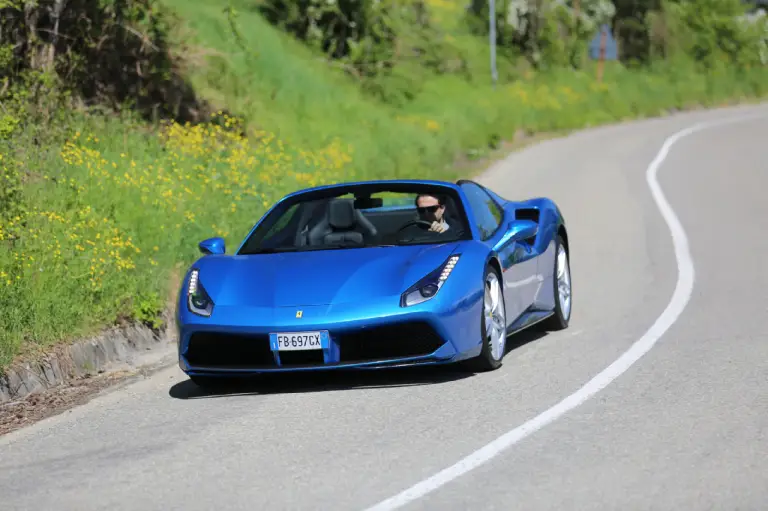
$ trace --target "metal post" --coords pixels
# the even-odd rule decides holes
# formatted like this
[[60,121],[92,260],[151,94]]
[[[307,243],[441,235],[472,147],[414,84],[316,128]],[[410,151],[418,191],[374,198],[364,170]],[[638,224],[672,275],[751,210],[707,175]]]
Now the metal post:
[[495,87],[498,77],[496,63],[496,28],[495,5],[495,0],[489,0],[489,30],[490,54],[490,60],[492,79],[494,87]]

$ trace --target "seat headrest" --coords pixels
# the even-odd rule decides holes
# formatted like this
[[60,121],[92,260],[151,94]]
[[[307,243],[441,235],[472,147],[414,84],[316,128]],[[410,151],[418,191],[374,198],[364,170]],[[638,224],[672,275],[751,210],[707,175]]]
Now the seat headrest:
[[352,201],[348,199],[337,199],[329,203],[328,210],[328,221],[331,226],[336,229],[347,229],[352,228],[355,224],[355,214],[354,205]]

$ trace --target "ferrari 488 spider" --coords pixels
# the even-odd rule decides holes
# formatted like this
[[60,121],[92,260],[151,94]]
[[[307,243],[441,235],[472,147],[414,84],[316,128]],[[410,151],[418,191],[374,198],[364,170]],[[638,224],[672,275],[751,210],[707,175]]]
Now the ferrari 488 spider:
[[537,323],[554,330],[568,327],[571,310],[571,284],[568,236],[563,216],[554,201],[542,197],[521,201],[507,200],[474,181],[399,180],[345,183],[302,190],[285,196],[266,212],[232,254],[226,254],[223,238],[211,238],[198,244],[203,254],[186,272],[178,298],[179,367],[194,381],[203,386],[222,376],[240,376],[267,372],[378,368],[463,362],[475,370],[494,370],[502,364],[507,336]]

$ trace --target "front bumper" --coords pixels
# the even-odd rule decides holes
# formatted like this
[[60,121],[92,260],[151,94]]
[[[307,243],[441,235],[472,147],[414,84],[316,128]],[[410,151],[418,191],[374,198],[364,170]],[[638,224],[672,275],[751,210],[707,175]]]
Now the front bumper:
[[[199,375],[225,374],[230,375],[275,372],[343,369],[347,368],[370,369],[408,365],[423,365],[455,362],[479,354],[479,312],[470,306],[451,306],[441,311],[437,303],[385,311],[372,304],[362,305],[302,307],[302,318],[296,318],[297,307],[289,307],[258,311],[219,309],[215,320],[181,313],[179,320],[179,366],[186,374]],[[269,334],[274,332],[319,331],[328,331],[329,341],[326,349],[291,351],[276,351],[270,345]]]

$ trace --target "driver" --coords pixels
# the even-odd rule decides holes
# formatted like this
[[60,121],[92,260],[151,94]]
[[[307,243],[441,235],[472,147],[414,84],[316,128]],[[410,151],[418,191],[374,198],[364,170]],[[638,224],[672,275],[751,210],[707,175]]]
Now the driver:
[[443,233],[447,231],[450,227],[445,218],[445,204],[441,197],[425,194],[419,194],[416,199],[416,204],[417,210],[420,220],[432,223],[428,230],[432,232]]

